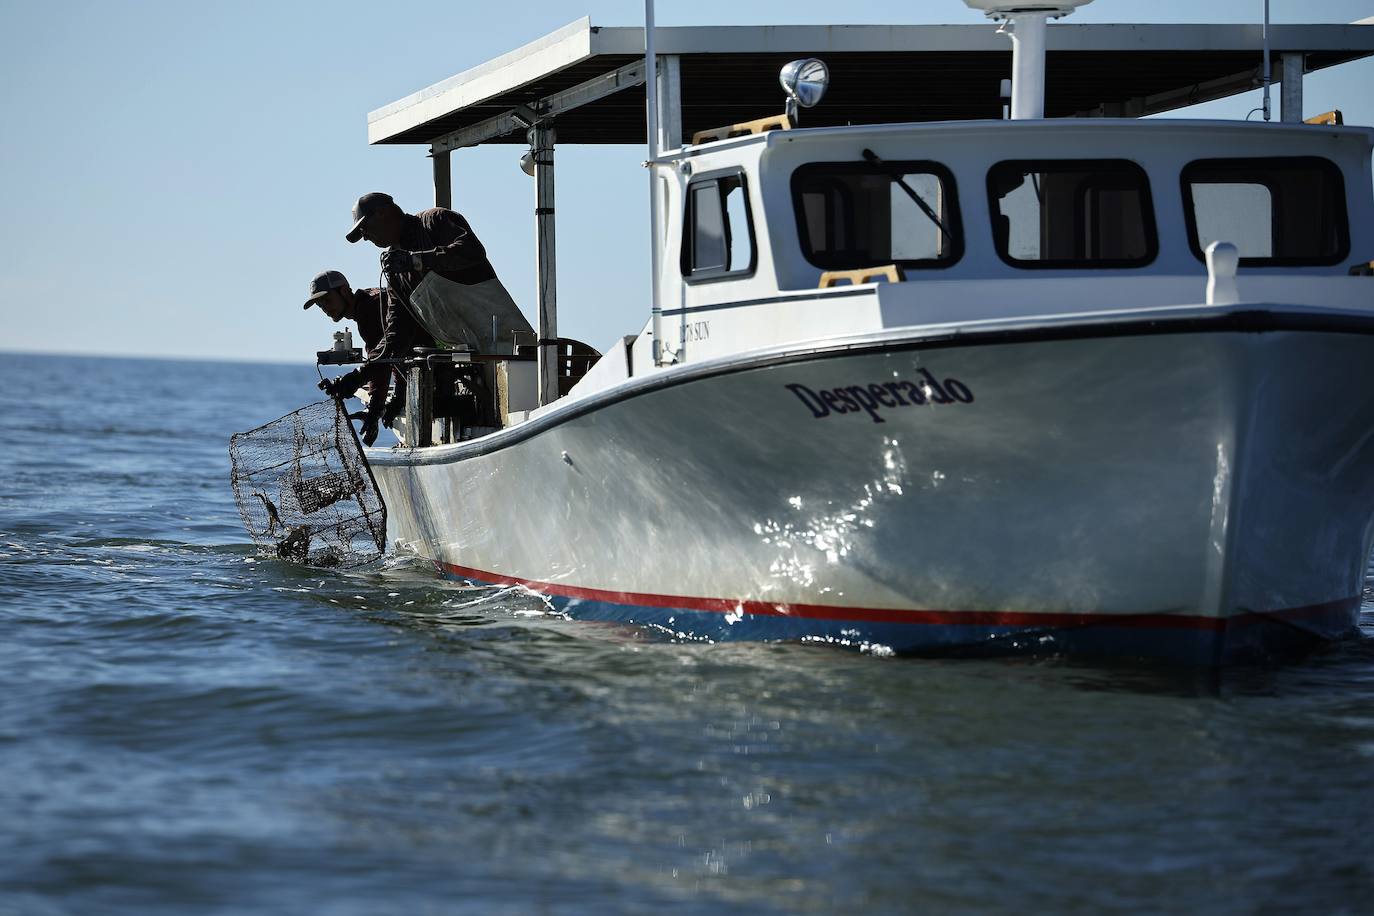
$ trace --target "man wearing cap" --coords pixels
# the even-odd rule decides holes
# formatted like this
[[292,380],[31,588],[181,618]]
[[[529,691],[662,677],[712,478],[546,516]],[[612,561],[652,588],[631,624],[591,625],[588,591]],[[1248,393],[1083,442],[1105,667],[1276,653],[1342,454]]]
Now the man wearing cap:
[[365,238],[384,251],[381,261],[392,294],[383,351],[408,354],[409,348],[402,339],[393,341],[393,323],[399,326],[400,314],[409,312],[406,306],[415,290],[428,273],[434,272],[446,280],[469,286],[496,280],[496,275],[483,246],[463,216],[449,209],[437,207],[424,210],[417,214],[406,214],[387,193],[373,192],[360,197],[353,210],[354,226],[345,238],[352,243]]
[[[317,304],[323,313],[336,323],[345,319],[353,320],[364,343],[369,360],[378,359],[383,341],[387,309],[384,303],[385,291],[375,288],[353,289],[340,271],[328,270],[319,274],[311,281],[305,309]],[[362,440],[366,446],[374,444],[387,400],[392,366],[374,363],[353,370],[335,379],[321,382],[320,387],[332,396],[343,398],[349,397],[365,383],[369,394],[366,412],[363,417]],[[412,338],[414,346],[433,346],[433,339],[417,327]]]

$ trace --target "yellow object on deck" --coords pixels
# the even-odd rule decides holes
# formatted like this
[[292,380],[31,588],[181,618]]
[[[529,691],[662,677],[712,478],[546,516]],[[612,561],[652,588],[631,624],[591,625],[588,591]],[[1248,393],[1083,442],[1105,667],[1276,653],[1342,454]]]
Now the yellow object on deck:
[[1343,113],[1339,110],[1333,110],[1322,114],[1305,119],[1304,123],[1311,125],[1326,126],[1342,126],[1344,123]]
[[893,283],[904,282],[904,274],[900,267],[894,264],[849,270],[824,271],[820,277],[819,288],[830,288],[846,280],[855,285],[872,281],[884,279]]
[[730,125],[724,127],[694,132],[691,143],[695,145],[735,137],[755,134],[777,129],[786,130],[791,129],[792,125],[787,115],[783,114]]

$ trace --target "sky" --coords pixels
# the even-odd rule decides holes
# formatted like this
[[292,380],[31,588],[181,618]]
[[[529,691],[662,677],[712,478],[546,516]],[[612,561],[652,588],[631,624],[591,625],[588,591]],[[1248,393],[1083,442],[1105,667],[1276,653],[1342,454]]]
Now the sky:
[[[432,178],[424,146],[367,146],[366,113],[532,40],[587,14],[595,25],[639,25],[644,15],[639,0],[525,1],[519,6],[461,1],[383,4],[356,2],[25,2],[0,0],[0,33],[8,38],[0,66],[0,161],[6,218],[0,228],[0,350],[310,362],[334,329],[318,311],[300,309],[311,276],[325,268],[341,269],[356,286],[377,286],[377,249],[344,242],[353,202],[361,193],[383,189],[411,213],[432,204]],[[557,154],[559,331],[601,347],[641,328],[648,314],[647,186],[643,147],[566,145]],[[504,145],[453,154],[454,207],[467,215],[516,301],[534,315],[533,182],[517,169],[521,147]],[[659,25],[983,22],[959,0],[859,0],[842,6],[814,0],[761,4],[725,0],[659,1]],[[1079,22],[1257,22],[1263,0],[1098,0],[1073,16]],[[1374,60],[1308,75],[1305,84],[1307,114],[1342,108],[1349,123],[1374,124]],[[1273,22],[1348,22],[1374,16],[1374,0],[1271,0]],[[1242,118],[1259,103],[1252,93],[1188,110],[1188,116]]]

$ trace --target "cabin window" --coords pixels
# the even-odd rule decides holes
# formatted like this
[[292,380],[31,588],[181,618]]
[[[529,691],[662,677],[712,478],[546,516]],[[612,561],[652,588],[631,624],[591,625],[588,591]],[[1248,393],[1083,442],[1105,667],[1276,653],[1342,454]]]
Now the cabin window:
[[1344,185],[1340,170],[1328,160],[1311,157],[1200,160],[1189,164],[1181,173],[1190,246],[1198,259],[1204,259],[1205,249],[1215,241],[1229,241],[1238,247],[1242,265],[1257,266],[1331,265],[1343,262],[1350,251]]
[[1027,160],[998,162],[989,172],[987,179],[994,241],[1000,258],[1018,268],[1121,268],[1146,266],[1154,260],[1158,250],[1149,181],[1141,166],[1126,160]]
[[681,267],[683,276],[691,280],[747,275],[753,272],[756,262],[751,216],[743,173],[736,173],[693,181],[687,188]]
[[798,230],[804,255],[811,264],[824,269],[851,269],[896,264],[905,268],[935,268],[948,266],[960,258],[962,247],[953,177],[945,168],[929,161],[879,161],[813,163],[800,167],[793,173],[792,186]]

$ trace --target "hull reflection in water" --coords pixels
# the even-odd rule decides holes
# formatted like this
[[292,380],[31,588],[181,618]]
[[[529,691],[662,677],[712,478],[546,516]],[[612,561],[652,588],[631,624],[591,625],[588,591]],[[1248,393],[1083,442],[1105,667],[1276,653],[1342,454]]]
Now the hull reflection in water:
[[369,452],[388,506],[394,545],[429,559],[448,576],[530,587],[572,616],[640,623],[701,639],[814,639],[909,652],[960,650],[1078,652],[1163,656],[1205,663],[1232,661],[1354,632],[1374,510],[1374,337],[1318,330],[1179,329],[1172,332],[944,345],[886,343],[671,371],[592,397],[481,441],[418,451]]

